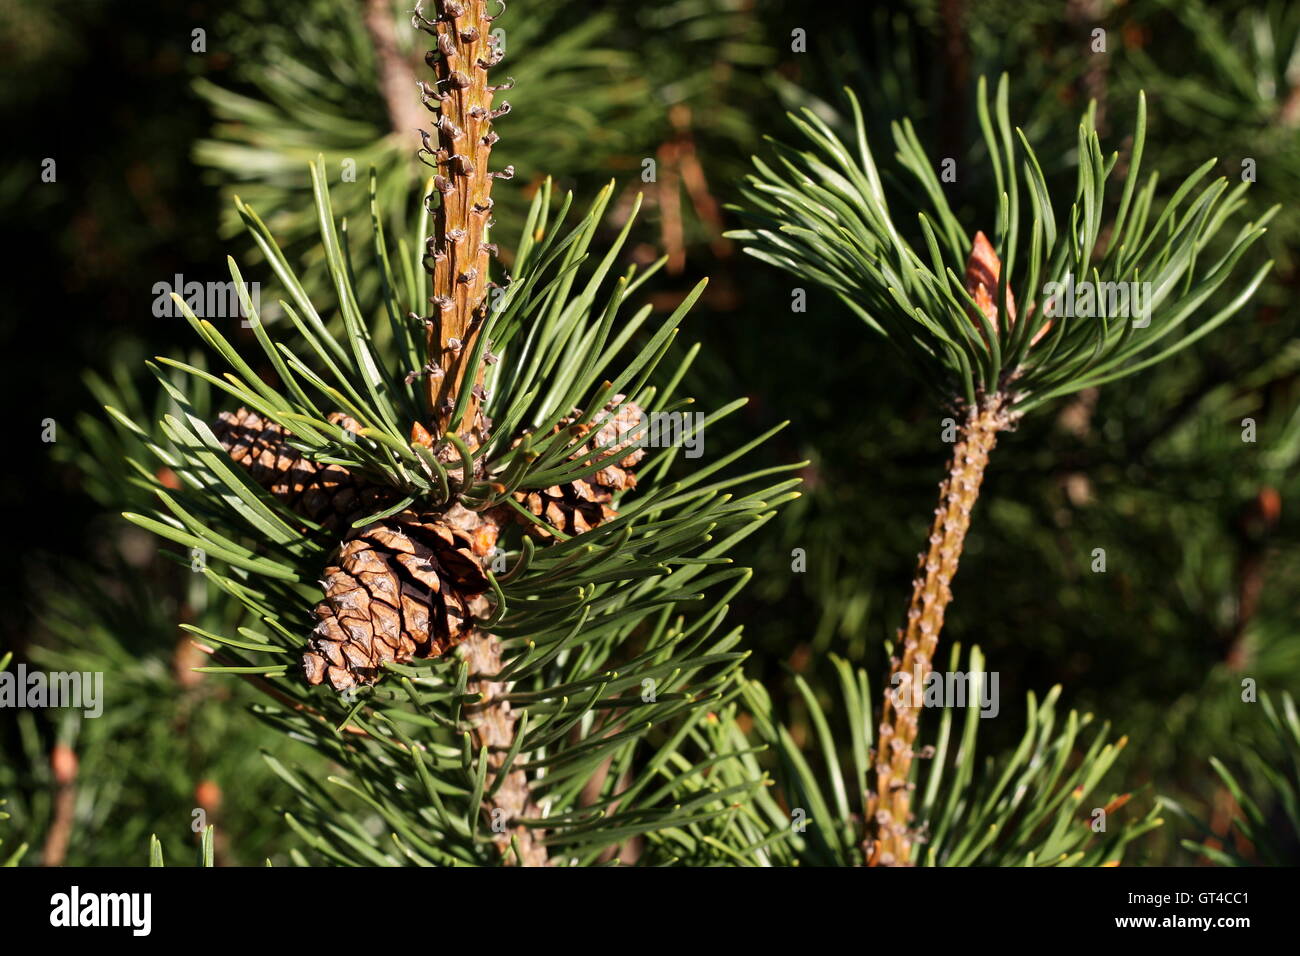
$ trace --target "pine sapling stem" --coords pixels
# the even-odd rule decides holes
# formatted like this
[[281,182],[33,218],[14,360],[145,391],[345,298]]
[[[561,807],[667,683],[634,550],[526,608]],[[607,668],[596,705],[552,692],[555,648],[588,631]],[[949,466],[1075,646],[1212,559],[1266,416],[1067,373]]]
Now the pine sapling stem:
[[911,791],[910,775],[924,684],[931,671],[947,606],[952,599],[951,584],[957,570],[973,508],[977,500],[990,453],[995,446],[998,433],[1011,424],[1002,395],[992,395],[967,410],[942,484],[926,550],[921,552],[904,629],[900,631],[902,654],[892,659],[891,678],[886,687],[875,757],[876,787],[868,802],[868,820],[875,825],[865,847],[868,865],[908,865],[916,837],[911,828]]
[[[509,107],[493,111],[494,88],[489,84],[489,71],[500,59],[486,0],[438,0],[436,20],[424,21],[424,29],[436,36],[436,47],[426,58],[438,78],[435,86],[421,85],[424,101],[431,110],[437,103],[436,148],[430,148],[432,137],[425,136],[426,148],[437,171],[434,182],[437,199],[434,234],[427,240],[425,264],[434,279],[427,339],[428,374],[426,396],[435,438],[447,434],[456,415],[458,398],[468,377],[481,387],[483,368],[471,369],[475,343],[485,328],[488,310],[489,264],[493,249],[489,242],[493,202],[490,196],[494,177],[503,176],[489,171],[490,152],[497,138],[492,121]],[[482,440],[478,424],[479,394],[469,395],[457,431],[472,448]]]
[[[477,342],[487,323],[490,258],[494,251],[488,240],[492,219],[491,190],[494,178],[509,178],[513,171],[494,173],[489,170],[490,151],[498,138],[492,127],[495,117],[509,111],[505,104],[494,113],[489,71],[500,59],[486,0],[437,0],[437,18],[428,21],[417,3],[414,22],[436,37],[436,47],[425,58],[438,77],[435,87],[420,86],[427,108],[437,104],[437,149],[429,149],[431,137],[425,136],[425,149],[436,168],[434,234],[427,239],[424,263],[433,278],[432,310],[427,325],[427,405],[435,439],[448,434],[458,419],[457,433],[472,450],[487,439],[479,411],[484,367],[471,368]],[[521,818],[541,816],[532,800],[527,773],[512,769],[499,779],[516,737],[518,721],[505,697],[509,686],[492,678],[503,670],[499,639],[477,628],[462,645],[469,670],[468,691],[479,695],[479,702],[466,709],[476,751],[486,750],[489,768],[484,806],[494,841],[506,862],[527,866],[547,866],[548,856],[539,831],[519,824]],[[467,379],[473,380],[467,399],[460,396]],[[415,441],[425,438],[417,427]]]

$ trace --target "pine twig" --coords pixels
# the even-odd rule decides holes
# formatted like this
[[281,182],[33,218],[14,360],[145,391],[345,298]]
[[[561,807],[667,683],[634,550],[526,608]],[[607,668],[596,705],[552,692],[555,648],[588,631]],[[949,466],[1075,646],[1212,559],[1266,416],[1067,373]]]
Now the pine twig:
[[[491,779],[487,780],[488,793],[492,792],[498,775],[515,739],[517,720],[507,699],[508,686],[491,678],[503,669],[499,640],[488,632],[477,631],[463,644],[470,675],[466,690],[480,695],[480,702],[467,708],[467,715],[472,726],[477,750],[487,746]],[[512,769],[484,805],[491,819],[503,819],[507,826],[493,830],[493,840],[504,857],[510,854],[512,840],[517,851],[514,861],[524,866],[548,866],[548,849],[540,842],[541,832],[514,822],[524,817],[539,815],[539,810],[533,802],[526,773],[521,769]]]
[[43,849],[42,864],[47,867],[60,867],[65,861],[75,820],[76,800],[76,780],[79,762],[75,752],[67,744],[57,743],[52,750],[50,761],[51,771],[55,784],[52,819]]
[[[499,136],[491,129],[494,119],[508,111],[508,104],[493,111],[494,86],[489,85],[489,71],[500,59],[486,0],[439,0],[436,20],[425,20],[417,3],[414,22],[436,37],[436,48],[425,58],[437,75],[436,87],[421,86],[427,107],[436,101],[438,149],[428,150],[439,173],[434,179],[439,201],[434,220],[436,232],[428,240],[425,264],[433,279],[433,313],[428,323],[427,354],[430,373],[426,394],[436,437],[446,435],[458,418],[460,435],[473,447],[484,440],[478,413],[484,367],[471,368],[477,341],[487,322],[490,259],[494,250],[488,239],[493,203],[490,195],[494,177],[508,178],[513,172],[493,173],[488,169],[491,151]],[[502,670],[499,639],[489,633],[476,630],[465,640],[464,651],[470,670],[469,691],[479,694],[479,702],[467,711],[478,749],[486,748],[493,775],[484,806],[494,821],[502,816],[508,826],[494,831],[494,841],[504,856],[515,846],[514,860],[524,866],[546,866],[547,852],[534,831],[515,822],[524,816],[537,816],[525,771],[512,769],[502,781],[495,779],[515,740],[517,721],[506,698],[507,686],[490,678]],[[456,405],[468,377],[475,379],[463,410]]]
[[421,128],[424,122],[424,114],[417,99],[411,93],[416,80],[414,66],[402,54],[396,41],[392,0],[364,0],[363,21],[374,51],[381,89],[389,114],[390,124],[394,133],[404,138]]
[[[493,111],[494,86],[489,85],[489,71],[500,59],[486,0],[439,0],[437,18],[425,20],[417,3],[415,24],[436,37],[436,48],[425,58],[437,75],[436,86],[421,85],[426,107],[437,102],[437,149],[429,149],[430,137],[422,132],[426,144],[421,153],[431,156],[439,202],[435,215],[435,234],[427,240],[425,264],[433,279],[432,314],[428,322],[427,353],[431,370],[425,394],[437,438],[449,432],[466,376],[473,376],[480,386],[484,368],[470,369],[478,336],[482,334],[488,315],[489,264],[493,249],[488,239],[493,203],[490,194],[494,178],[512,176],[511,170],[495,174],[488,169],[492,147],[499,137],[492,129],[494,119],[508,111],[507,104]],[[484,437],[476,434],[479,394],[470,394],[460,417],[460,434],[473,446]]]
[[989,458],[999,432],[1011,426],[1002,395],[992,395],[968,409],[940,491],[927,549],[921,553],[902,639],[903,657],[895,657],[885,692],[876,757],[877,787],[868,804],[868,819],[875,822],[875,833],[865,846],[868,865],[906,865],[910,860],[914,836],[910,828],[911,785],[909,779],[919,716],[916,696],[930,673],[947,606],[952,599],[951,588]]
[[[900,633],[903,655],[892,659],[890,680],[886,686],[876,756],[877,788],[868,801],[868,819],[876,829],[864,846],[868,865],[909,865],[915,836],[911,828],[910,798],[913,785],[909,780],[924,684],[933,668],[933,661],[971,516],[998,433],[1009,428],[1016,418],[1011,397],[1003,388],[965,406],[964,420],[940,492],[926,550],[921,553],[904,631]],[[975,308],[991,323],[998,323],[999,308],[994,296],[999,288],[1002,265],[983,231],[976,233],[966,266],[965,285]],[[1015,297],[1006,287],[1006,320],[1009,326],[1016,321]],[[1050,321],[1032,341],[1037,342],[1051,325]],[[979,328],[976,312],[971,311],[970,320]]]

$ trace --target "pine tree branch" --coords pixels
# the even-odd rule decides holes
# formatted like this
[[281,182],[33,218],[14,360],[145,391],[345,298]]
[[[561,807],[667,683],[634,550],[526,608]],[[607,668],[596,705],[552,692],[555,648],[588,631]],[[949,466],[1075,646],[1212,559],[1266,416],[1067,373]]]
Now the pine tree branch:
[[[492,246],[487,242],[493,203],[490,194],[494,175],[488,168],[492,146],[498,137],[492,130],[494,88],[489,85],[489,70],[499,59],[485,0],[438,0],[438,19],[424,28],[437,37],[436,49],[426,58],[438,77],[435,89],[423,88],[426,104],[431,99],[439,102],[439,117],[435,124],[439,147],[432,155],[440,172],[434,182],[441,199],[435,217],[435,234],[429,239],[425,263],[433,278],[433,310],[427,336],[428,377],[427,400],[437,436],[446,435],[459,417],[459,432],[473,448],[487,439],[478,416],[484,367],[471,368],[488,315],[487,293]],[[477,629],[465,642],[465,655],[470,667],[469,691],[480,695],[480,702],[468,710],[477,749],[486,747],[493,776],[485,806],[494,822],[502,815],[508,825],[498,833],[494,825],[494,840],[504,857],[514,843],[516,861],[525,866],[546,866],[548,852],[531,829],[511,823],[536,812],[525,772],[512,769],[502,781],[495,779],[514,744],[517,720],[505,696],[508,686],[490,679],[503,669],[498,638]],[[464,410],[455,406],[468,376],[475,379]]]
[[952,599],[951,584],[957,570],[972,511],[977,500],[987,463],[999,432],[1010,426],[1003,395],[992,395],[968,409],[939,494],[927,550],[921,553],[902,639],[903,655],[893,659],[891,678],[885,689],[876,759],[877,787],[868,805],[868,818],[875,823],[875,833],[865,847],[868,865],[908,865],[912,850],[910,774],[924,684],[932,668],[946,609]]
[[[506,696],[508,684],[491,679],[503,668],[499,640],[488,632],[476,631],[465,643],[465,656],[471,673],[466,690],[480,695],[480,702],[466,709],[472,727],[476,749],[487,748],[490,773],[486,791],[491,794],[503,763],[515,740],[517,719]],[[522,769],[512,769],[485,804],[491,820],[502,819],[507,825],[499,831],[493,827],[493,839],[504,857],[523,866],[548,866],[547,848],[539,841],[542,834],[539,830],[515,824],[520,818],[540,815],[532,799],[527,776]],[[513,840],[517,856],[510,851]]]
[[64,866],[75,821],[76,810],[78,759],[76,754],[67,744],[57,743],[52,750],[50,761],[51,773],[55,783],[52,816],[43,850],[42,865],[49,867]]
[[435,216],[435,233],[427,242],[426,266],[433,278],[433,313],[428,325],[427,348],[430,371],[426,395],[437,437],[448,433],[456,416],[461,424],[459,432],[472,446],[485,438],[476,432],[480,394],[470,394],[460,416],[455,405],[467,377],[474,377],[474,386],[481,386],[483,368],[471,369],[477,337],[482,333],[488,314],[487,292],[492,248],[487,240],[492,208],[491,187],[496,174],[489,171],[490,150],[498,138],[491,123],[508,106],[493,114],[494,87],[489,85],[489,68],[500,60],[485,0],[439,0],[437,20],[424,20],[416,7],[417,24],[437,37],[436,48],[425,58],[437,75],[436,87],[421,86],[426,104],[437,101],[439,114],[435,125],[439,148],[428,150],[438,173],[434,186],[441,199]]
[[374,50],[380,85],[394,133],[404,138],[421,129],[425,121],[425,116],[418,100],[412,92],[416,77],[413,65],[402,54],[396,42],[392,0],[364,0],[363,20]]

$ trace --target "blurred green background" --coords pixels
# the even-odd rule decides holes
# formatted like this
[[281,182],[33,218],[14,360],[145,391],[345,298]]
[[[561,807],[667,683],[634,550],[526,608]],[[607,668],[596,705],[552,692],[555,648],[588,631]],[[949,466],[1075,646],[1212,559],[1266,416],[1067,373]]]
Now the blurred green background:
[[[754,653],[750,669],[786,708],[797,738],[807,731],[790,673],[829,689],[831,651],[881,674],[885,644],[900,623],[946,453],[933,403],[856,318],[809,282],[807,313],[790,312],[794,285],[723,239],[739,179],[767,136],[791,139],[785,110],[806,105],[840,123],[845,83],[862,96],[878,159],[890,157],[889,123],[910,115],[931,154],[958,160],[953,202],[971,232],[993,221],[992,194],[973,105],[977,77],[1010,73],[1014,116],[1041,155],[1050,184],[1072,183],[1077,117],[1095,98],[1104,147],[1124,150],[1140,88],[1149,98],[1148,162],[1171,184],[1209,158],[1232,180],[1253,160],[1252,216],[1280,202],[1265,253],[1278,263],[1256,301],[1222,330],[1148,373],[1070,398],[1001,440],[969,538],[944,641],[980,645],[1001,677],[1002,718],[981,729],[992,746],[1017,740],[1023,694],[1062,683],[1065,704],[1094,712],[1130,738],[1119,773],[1129,789],[1174,797],[1225,835],[1236,804],[1210,768],[1211,755],[1242,771],[1268,819],[1281,811],[1246,754],[1276,763],[1256,706],[1242,701],[1243,679],[1266,691],[1300,691],[1298,476],[1300,437],[1300,7],[1281,3],[952,0],[833,5],[767,0],[671,0],[661,3],[518,0],[503,20],[514,113],[501,122],[500,158],[518,173],[495,191],[504,236],[542,175],[586,195],[613,178],[625,210],[638,191],[647,197],[633,255],[671,258],[649,292],[657,308],[670,310],[702,275],[713,280],[686,330],[705,345],[689,389],[709,400],[751,399],[718,448],[789,418],[793,425],[759,452],[767,465],[808,458],[803,497],[747,544],[755,578],[734,609]],[[178,627],[224,613],[154,541],[115,516],[134,500],[121,440],[97,409],[108,400],[147,421],[158,399],[143,359],[194,348],[184,321],[153,316],[155,282],[223,280],[226,255],[261,266],[232,221],[230,194],[247,199],[304,262],[312,263],[308,159],[357,162],[357,184],[338,183],[335,211],[356,216],[365,201],[365,168],[378,166],[390,216],[402,223],[419,178],[408,114],[377,83],[389,68],[423,77],[422,38],[398,25],[401,5],[347,0],[128,3],[121,0],[0,0],[0,98],[6,121],[0,204],[11,234],[3,322],[4,385],[21,414],[15,457],[0,478],[12,530],[2,572],[14,596],[0,622],[0,650],[42,668],[105,671],[105,716],[87,721],[65,712],[0,711],[0,861],[26,843],[22,863],[144,864],[149,832],[176,850],[192,842],[196,809],[218,826],[218,862],[283,861],[296,841],[275,810],[287,795],[259,752],[314,756],[254,721],[243,683],[193,674],[196,654]],[[1173,821],[1142,840],[1146,863],[1203,863],[1178,840],[1194,835]],[[806,550],[807,571],[792,571],[793,549]],[[1094,549],[1106,550],[1106,573],[1092,571]],[[44,160],[56,161],[56,182],[41,182]],[[1297,860],[1294,835],[1279,834],[1280,847]],[[45,420],[56,422],[57,442],[40,440]],[[1242,442],[1245,418],[1256,422],[1256,442]]]

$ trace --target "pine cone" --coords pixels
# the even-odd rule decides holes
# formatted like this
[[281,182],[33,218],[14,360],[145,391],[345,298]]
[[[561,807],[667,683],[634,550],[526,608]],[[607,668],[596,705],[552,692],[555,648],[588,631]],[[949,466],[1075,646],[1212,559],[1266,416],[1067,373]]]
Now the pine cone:
[[339,692],[376,681],[384,663],[439,656],[452,649],[473,632],[473,617],[487,608],[483,594],[490,588],[481,562],[496,544],[496,523],[457,505],[441,516],[404,511],[350,534],[339,550],[337,564],[327,567],[323,584],[327,596],[314,610],[319,619],[302,660],[307,683],[314,686],[326,681]]
[[[606,412],[618,412],[607,417],[599,426],[573,424],[578,414],[558,422],[554,431],[564,428],[577,429],[580,436],[595,431],[595,435],[570,457],[575,462],[591,455],[603,446],[611,445],[584,462],[589,465],[605,462],[591,477],[539,490],[517,492],[514,496],[532,514],[569,536],[583,533],[616,517],[617,513],[609,504],[617,493],[635,488],[637,479],[631,470],[644,456],[644,449],[633,446],[643,414],[640,408],[619,395],[606,406]],[[544,540],[554,536],[547,528],[519,517],[526,532],[535,538]],[[612,444],[625,433],[634,436],[616,444]]]
[[[222,412],[213,428],[214,434],[233,460],[247,468],[256,482],[285,503],[295,512],[316,522],[337,537],[359,517],[379,511],[399,500],[397,489],[361,478],[340,465],[315,463],[290,446],[291,432],[242,407],[234,413]],[[331,422],[349,431],[360,432],[359,423],[336,411],[328,417]]]

